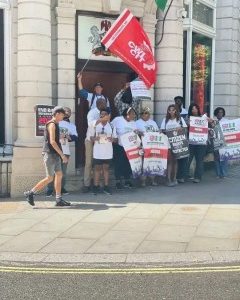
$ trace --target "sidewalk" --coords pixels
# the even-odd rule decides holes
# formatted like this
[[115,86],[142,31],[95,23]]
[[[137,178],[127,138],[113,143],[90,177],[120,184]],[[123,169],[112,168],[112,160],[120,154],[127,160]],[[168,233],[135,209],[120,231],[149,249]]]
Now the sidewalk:
[[0,261],[56,263],[56,262],[69,263],[185,263],[240,262],[240,196],[239,167],[233,167],[229,178],[224,180],[216,179],[214,175],[208,172],[200,185],[191,182],[171,188],[165,186],[141,188],[115,193],[111,196],[75,193],[64,198],[72,202],[72,206],[68,208],[54,208],[54,198],[36,197],[36,206],[33,208],[26,203],[25,199],[0,199]]

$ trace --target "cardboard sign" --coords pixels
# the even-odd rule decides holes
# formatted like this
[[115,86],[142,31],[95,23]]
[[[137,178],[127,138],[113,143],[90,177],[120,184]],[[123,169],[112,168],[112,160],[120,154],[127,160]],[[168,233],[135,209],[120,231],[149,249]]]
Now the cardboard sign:
[[173,156],[177,159],[181,159],[189,156],[189,151],[187,135],[187,128],[185,128],[181,127],[176,129],[170,130],[167,131],[166,134],[168,138],[168,140],[170,144]]
[[240,158],[240,119],[234,119],[232,120],[228,120],[221,123],[221,127],[224,137],[226,145],[225,147],[219,149],[220,160],[222,161],[227,160],[239,160]]
[[196,145],[206,145],[208,140],[208,121],[206,117],[196,117],[190,116],[189,138],[189,144]]
[[36,111],[36,136],[44,136],[44,134],[45,124],[52,119],[52,110],[54,107],[55,106],[47,105],[38,105],[35,107]]
[[142,175],[142,158],[140,154],[141,149],[140,147],[141,141],[137,134],[132,131],[124,134],[120,136],[121,142],[123,146],[129,161],[132,171],[133,178],[136,178]]
[[142,138],[142,143],[144,151],[143,171],[143,175],[146,176],[166,176],[167,170],[168,147],[168,140],[167,136],[158,132],[146,132],[148,133],[144,133],[144,135]]

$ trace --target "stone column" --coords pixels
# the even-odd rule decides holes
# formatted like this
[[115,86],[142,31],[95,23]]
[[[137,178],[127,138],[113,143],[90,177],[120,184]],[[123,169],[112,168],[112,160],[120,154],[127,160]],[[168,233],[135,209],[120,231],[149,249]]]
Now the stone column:
[[17,36],[18,40],[17,49],[17,110],[16,114],[17,122],[17,139],[15,143],[12,165],[11,195],[14,196],[22,193],[24,189],[31,187],[40,178],[44,175],[41,156],[42,138],[35,138],[35,119],[34,106],[37,104],[52,104],[51,67],[51,26],[50,1],[46,0],[18,0],[18,29]]
[[[66,106],[71,108],[72,114],[71,121],[75,123],[75,85],[76,81],[75,74],[75,29],[76,9],[74,6],[73,1],[69,0],[59,0],[56,10],[57,36],[56,44],[57,46],[57,93],[58,105]],[[75,143],[71,143],[71,158],[69,162],[68,169],[68,173],[73,174],[75,173]]]
[[[183,7],[183,0],[177,0],[173,2],[166,19],[163,39],[159,46],[156,47],[155,54],[157,65],[157,79],[155,87],[155,111],[156,121],[160,122],[166,114],[168,105],[174,103],[173,98],[177,95],[182,95],[183,91],[183,27],[182,20],[179,16],[179,12]],[[162,21],[164,14],[158,9],[158,19],[156,35],[156,43],[160,40],[162,29]]]
[[[155,33],[156,19],[156,15],[151,14],[146,12],[141,21],[143,28],[147,35],[150,41],[153,50],[154,52],[155,44]],[[141,105],[143,106],[141,107],[147,106],[150,108],[152,113],[154,114],[154,90],[155,89],[151,88],[151,101],[142,101]]]

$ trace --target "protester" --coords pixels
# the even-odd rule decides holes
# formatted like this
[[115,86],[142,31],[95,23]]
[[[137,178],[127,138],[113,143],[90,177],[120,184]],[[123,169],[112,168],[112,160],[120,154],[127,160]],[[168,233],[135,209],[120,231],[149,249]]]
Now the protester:
[[[181,117],[179,112],[175,105],[169,105],[167,111],[166,117],[163,120],[161,124],[161,129],[163,133],[165,133],[170,130],[176,129],[180,130],[183,127],[187,127],[187,126],[183,118]],[[170,187],[173,187],[177,185],[177,167],[178,165],[177,160],[173,155],[169,144],[168,161],[167,174],[168,180],[168,184],[166,184]],[[179,160],[184,160],[184,163],[186,163],[186,159],[181,159]]]
[[63,107],[57,106],[53,109],[53,116],[51,120],[46,123],[44,134],[43,155],[43,159],[45,167],[46,173],[46,177],[42,180],[37,183],[31,190],[23,192],[25,195],[29,204],[33,206],[35,205],[34,201],[34,197],[36,193],[37,193],[47,186],[54,178],[54,183],[56,194],[56,206],[70,206],[71,204],[62,199],[61,194],[62,170],[61,163],[68,163],[68,159],[64,154],[61,148],[60,139],[59,122],[62,121],[65,115],[65,111]]
[[[150,118],[150,109],[149,107],[145,107],[141,110],[140,119],[136,121],[136,127],[140,134],[140,136],[145,134],[147,132],[158,132],[159,130],[158,126],[156,122]],[[142,176],[141,179],[141,183],[142,187],[145,187],[146,185],[146,176]],[[155,181],[155,176],[151,176],[150,178],[152,186],[153,185],[157,185],[157,183]]]
[[93,93],[88,92],[87,90],[83,88],[82,79],[82,73],[78,73],[77,78],[78,80],[79,96],[87,100],[89,104],[89,110],[96,108],[97,105],[96,104],[98,99],[102,98],[106,100],[107,106],[108,107],[110,107],[109,101],[107,97],[102,94],[103,90],[103,85],[99,82],[94,84],[93,89]]
[[183,107],[183,102],[184,100],[182,96],[177,96],[174,98],[175,104],[175,105],[178,109],[181,116],[182,117],[184,118],[184,121],[188,115],[188,111]]
[[[188,171],[190,168],[190,166],[194,157],[195,157],[196,165],[194,173],[194,177],[193,181],[194,183],[198,183],[201,181],[204,170],[204,157],[206,154],[207,147],[207,143],[204,145],[192,144],[191,140],[190,142],[189,140],[189,148],[190,154],[188,164]],[[189,106],[188,115],[189,121],[191,116],[198,117],[202,117],[199,105],[195,103],[193,103]],[[206,117],[206,118],[210,120],[210,119]]]
[[[78,137],[78,135],[75,124],[71,123],[70,121],[71,113],[71,109],[67,107],[64,107],[65,112],[65,116],[63,120],[59,122],[60,134],[60,141],[63,153],[68,158],[68,162],[63,164],[62,162],[62,174],[63,172],[62,183],[61,194],[64,195],[68,195],[69,193],[65,188],[67,172],[67,168],[71,153],[70,152],[70,147],[69,142],[77,141]],[[52,182],[48,184],[47,188],[46,197],[49,197],[53,195],[54,186]]]
[[[90,137],[91,137],[91,127],[101,122],[103,118],[100,118],[100,110],[106,109],[106,100],[103,98],[99,98],[96,103],[97,106],[89,111],[87,116],[88,124],[88,128],[85,141],[85,157],[84,178],[84,185],[81,191],[85,193],[90,191],[91,189],[92,173],[92,169],[93,149],[93,144]],[[107,117],[103,117],[104,120],[105,118],[108,122],[108,115]]]
[[118,139],[118,144],[113,144],[113,149],[114,167],[116,182],[116,188],[119,190],[123,189],[122,179],[124,179],[124,187],[130,188],[133,186],[131,180],[132,172],[130,164],[124,149],[121,142],[121,137],[124,133],[135,131],[137,134],[137,129],[136,125],[134,121],[136,115],[134,109],[130,107],[124,110],[121,116],[114,118],[112,122],[111,121],[112,126],[116,128],[116,131]]
[[93,192],[95,195],[100,192],[100,176],[102,172],[104,179],[104,186],[103,191],[105,194],[112,195],[111,191],[109,187],[109,166],[111,161],[113,157],[113,148],[112,143],[117,141],[117,137],[115,128],[109,123],[110,119],[110,113],[108,109],[102,109],[100,112],[100,117],[101,121],[93,126],[90,127],[90,132],[91,140],[94,144],[93,149],[93,155],[94,177],[94,183]]
[[[214,153],[215,168],[216,172],[217,178],[223,178],[223,179],[227,176],[228,172],[228,162],[227,160],[221,161],[220,159],[219,150],[215,150]],[[217,119],[217,122],[220,124],[225,121],[227,121],[227,119],[225,117],[225,109],[221,107],[217,107],[214,111],[214,115]]]
[[140,101],[142,101],[138,98],[132,97],[132,95],[129,82],[127,82],[123,87],[117,94],[114,99],[114,104],[117,110],[118,114],[118,115],[122,115],[123,111],[128,108],[131,107],[135,110],[135,112],[139,113],[140,105]]

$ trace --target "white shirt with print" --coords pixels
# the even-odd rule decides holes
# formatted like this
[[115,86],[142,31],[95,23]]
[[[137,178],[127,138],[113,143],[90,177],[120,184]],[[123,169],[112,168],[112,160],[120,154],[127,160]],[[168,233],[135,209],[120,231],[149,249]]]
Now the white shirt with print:
[[142,120],[144,119],[140,119],[136,121],[136,126],[138,130],[144,133],[147,132],[155,132],[159,131],[158,125],[157,124],[154,120],[150,119],[147,121]]
[[63,154],[68,155],[70,155],[70,151],[69,142],[67,136],[72,135],[78,136],[75,124],[72,123],[64,120],[59,122],[60,137],[60,141],[63,153]]
[[99,136],[100,140],[94,142],[93,151],[93,158],[96,159],[112,159],[113,157],[113,149],[112,144],[113,143],[108,140],[109,137],[116,138],[117,138],[116,129],[112,127],[110,123],[107,123],[105,126],[101,123],[95,126],[90,126],[90,136],[92,137]]
[[[161,127],[159,127],[163,130],[170,130],[181,127],[187,127],[186,123],[182,117],[181,116],[181,121],[176,119],[177,118],[171,120],[170,118],[166,124],[166,118],[164,118],[161,124]],[[182,121],[182,125],[181,123]]]
[[119,137],[124,134],[132,131],[137,130],[136,123],[135,121],[128,121],[122,116],[118,117],[117,117],[112,120],[111,124],[116,128],[116,132],[118,137],[118,142],[122,147],[122,144]]

